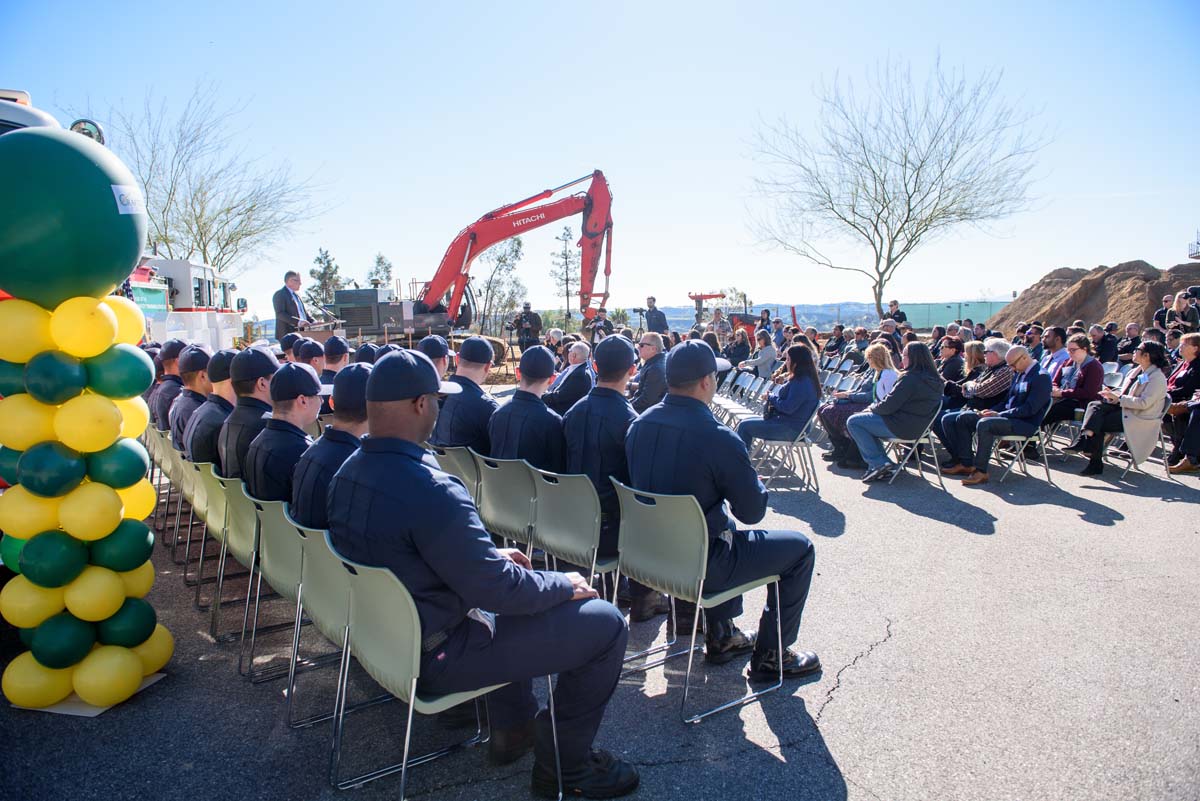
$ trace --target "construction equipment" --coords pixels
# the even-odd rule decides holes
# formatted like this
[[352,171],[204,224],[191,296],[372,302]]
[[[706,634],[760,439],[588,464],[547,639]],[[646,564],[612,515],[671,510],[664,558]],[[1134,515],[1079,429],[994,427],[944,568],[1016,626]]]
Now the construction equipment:
[[705,321],[704,301],[716,299],[723,299],[727,296],[724,292],[708,293],[695,293],[689,292],[688,297],[694,301],[695,307],[695,325],[702,325]]

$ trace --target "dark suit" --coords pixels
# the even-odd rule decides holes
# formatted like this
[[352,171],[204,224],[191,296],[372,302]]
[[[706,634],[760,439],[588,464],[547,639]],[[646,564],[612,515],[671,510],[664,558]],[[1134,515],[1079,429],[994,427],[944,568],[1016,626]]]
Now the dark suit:
[[305,319],[309,319],[307,312],[303,307],[303,302],[299,301],[298,305],[297,297],[285,286],[275,292],[272,299],[275,318],[275,339],[280,340],[284,335],[300,330],[297,323],[303,310]]
[[[975,411],[966,409],[946,415],[942,422],[946,437],[944,441],[950,454],[965,466],[972,466],[985,474],[995,437],[1013,434],[1031,436],[1036,432],[1051,402],[1051,377],[1035,362],[1024,374],[1014,376],[1005,404],[996,408],[997,416],[982,418]],[[972,449],[972,435],[977,438],[977,449]]]
[[638,383],[638,388],[631,400],[634,410],[639,414],[654,405],[662,401],[667,392],[667,387],[665,367],[665,353],[659,353],[646,361],[634,380]]
[[569,368],[571,372],[557,382],[555,386],[543,395],[542,399],[546,406],[561,416],[565,414],[573,405],[591,391],[593,384],[593,379],[585,363]]

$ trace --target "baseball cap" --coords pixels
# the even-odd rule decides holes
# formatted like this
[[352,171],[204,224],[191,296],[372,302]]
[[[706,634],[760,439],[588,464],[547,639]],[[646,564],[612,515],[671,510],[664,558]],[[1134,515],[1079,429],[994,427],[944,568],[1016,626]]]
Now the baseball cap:
[[1188,297],[1193,298],[1200,299],[1200,284],[1195,286],[1190,286],[1185,290]]
[[609,374],[621,371],[626,371],[636,362],[636,354],[633,344],[623,337],[607,337],[595,346],[594,358],[600,374]]
[[293,349],[293,354],[294,358],[307,361],[319,357],[323,357],[325,353],[324,347],[319,343],[310,339],[306,339],[296,343]]
[[395,352],[388,353],[376,362],[367,383],[366,398],[368,402],[385,402],[405,400],[432,393],[457,394],[463,389],[459,384],[441,381],[431,360],[419,351],[398,348]]
[[182,352],[189,344],[180,339],[174,338],[164,343],[161,348],[159,356],[164,361],[177,360]]
[[361,363],[348,366],[337,373],[332,384],[332,392],[333,404],[335,412],[361,412],[366,410],[366,400],[367,384],[373,369],[371,364]]
[[519,367],[522,377],[533,380],[541,380],[551,377],[555,371],[555,359],[553,353],[547,348],[543,346],[535,346],[524,351],[520,360]]
[[272,376],[270,384],[270,395],[272,401],[284,401],[293,400],[301,396],[315,396],[328,393],[323,389],[315,370],[310,365],[292,362],[281,366]]
[[707,375],[731,369],[731,363],[727,360],[716,357],[711,347],[702,340],[687,340],[674,348],[667,354],[666,365],[667,380],[669,385],[678,385],[697,380]]
[[432,360],[449,357],[450,349],[445,339],[439,335],[430,335],[423,338],[418,344],[417,349]]
[[263,349],[257,348],[249,348],[239,352],[232,360],[230,366],[230,379],[234,381],[245,381],[272,376],[280,367],[279,363],[273,354]]
[[282,350],[286,352],[290,352],[297,341],[304,338],[300,334],[293,332],[284,335],[279,341],[279,345]]
[[324,346],[324,354],[326,358],[339,359],[350,352],[349,342],[341,336],[334,335],[325,341]]
[[460,360],[478,364],[489,364],[493,362],[495,354],[491,343],[485,338],[478,336],[473,336],[463,340],[459,347],[458,356]]
[[222,349],[213,354],[208,363],[207,370],[210,381],[217,382],[229,380],[230,376],[230,366],[233,359],[239,351],[232,349]]
[[180,373],[189,373],[207,369],[211,356],[208,348],[202,345],[189,345],[178,356]]
[[377,349],[375,345],[371,343],[364,343],[356,350],[354,359],[355,363],[366,363],[371,364],[375,361],[377,354]]

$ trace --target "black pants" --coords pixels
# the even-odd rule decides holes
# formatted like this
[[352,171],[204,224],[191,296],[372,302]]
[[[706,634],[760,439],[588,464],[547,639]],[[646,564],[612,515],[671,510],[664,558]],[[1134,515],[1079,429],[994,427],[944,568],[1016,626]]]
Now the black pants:
[[1048,428],[1058,423],[1074,421],[1076,411],[1086,408],[1086,404],[1072,398],[1062,398],[1053,402],[1042,424],[1042,428]]
[[1089,417],[1085,426],[1086,430],[1093,432],[1088,442],[1091,463],[1098,464],[1102,461],[1105,437],[1105,433],[1118,433],[1123,431],[1122,408],[1117,404],[1101,402]]
[[1190,407],[1188,414],[1178,416],[1179,419],[1186,420],[1180,440],[1178,448],[1180,456],[1186,456],[1194,463],[1200,462],[1200,405]]

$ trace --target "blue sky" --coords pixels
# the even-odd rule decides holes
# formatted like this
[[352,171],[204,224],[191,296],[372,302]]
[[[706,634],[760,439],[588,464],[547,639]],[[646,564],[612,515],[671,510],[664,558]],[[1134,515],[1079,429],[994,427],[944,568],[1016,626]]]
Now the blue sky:
[[[1039,156],[1036,209],[1001,223],[998,237],[968,230],[918,250],[900,270],[888,293],[914,302],[1004,296],[1059,266],[1090,267],[1141,258],[1163,268],[1183,261],[1199,222],[1194,115],[1200,63],[1200,6],[1194,2],[1100,3],[760,3],[448,4],[376,3],[95,3],[7,0],[0,40],[0,83],[32,92],[35,104],[57,114],[139,103],[147,91],[181,103],[199,81],[215,83],[230,105],[246,104],[236,121],[239,145],[269,162],[283,160],[320,186],[319,199],[329,209],[249,265],[237,281],[255,311],[265,309],[284,269],[308,270],[319,246],[329,249],[348,275],[363,278],[376,251],[391,257],[398,277],[428,279],[455,233],[486,210],[601,168],[614,193],[613,306],[636,306],[650,292],[665,306],[686,303],[686,292],[738,285],[759,300],[814,302],[870,299],[866,279],[807,266],[795,257],[757,247],[747,224],[755,171],[750,144],[759,121],[785,115],[804,126],[814,117],[813,87],[836,72],[856,78],[882,57],[910,60],[919,71],[936,57],[973,73],[1002,67],[1005,95],[1036,111],[1054,139]],[[551,306],[556,296],[547,272],[557,224],[527,236],[521,274],[536,305]]]

